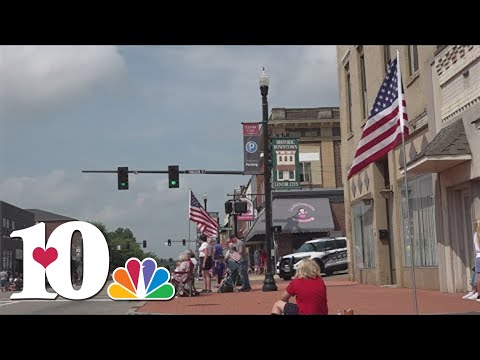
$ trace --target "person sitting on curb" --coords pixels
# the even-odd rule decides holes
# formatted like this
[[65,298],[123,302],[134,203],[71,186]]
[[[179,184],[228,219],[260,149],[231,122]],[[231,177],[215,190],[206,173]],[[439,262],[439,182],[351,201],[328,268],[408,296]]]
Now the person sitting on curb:
[[[328,315],[327,295],[326,286],[321,276],[321,271],[319,265],[313,260],[309,259],[305,259],[300,262],[294,278],[289,284],[279,300],[273,306],[271,313],[273,315]],[[296,297],[296,304],[288,302],[291,297]]]

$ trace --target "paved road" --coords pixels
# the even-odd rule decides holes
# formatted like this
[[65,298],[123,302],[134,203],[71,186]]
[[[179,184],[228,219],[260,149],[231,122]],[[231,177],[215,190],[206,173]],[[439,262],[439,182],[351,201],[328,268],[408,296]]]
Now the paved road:
[[141,305],[145,302],[137,301],[114,301],[110,299],[106,293],[108,283],[101,292],[93,298],[87,300],[73,301],[59,297],[55,300],[10,300],[11,292],[0,292],[0,315],[120,315],[132,313],[136,307]]

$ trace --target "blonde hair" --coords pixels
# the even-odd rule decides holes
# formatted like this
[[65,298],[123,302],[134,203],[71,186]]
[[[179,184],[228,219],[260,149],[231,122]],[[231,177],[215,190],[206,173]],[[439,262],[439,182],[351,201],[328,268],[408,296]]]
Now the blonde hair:
[[317,263],[316,261],[309,259],[303,259],[305,260],[301,260],[298,266],[295,277],[301,279],[313,279],[321,277],[321,271],[320,267]]
[[190,253],[188,252],[184,252],[180,254],[178,258],[178,261],[182,262],[187,261],[189,261],[191,257]]

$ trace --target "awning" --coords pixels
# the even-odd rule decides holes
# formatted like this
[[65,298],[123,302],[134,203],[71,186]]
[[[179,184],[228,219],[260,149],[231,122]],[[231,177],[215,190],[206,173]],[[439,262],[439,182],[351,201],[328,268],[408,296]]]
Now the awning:
[[[432,173],[439,173],[472,159],[471,152],[467,139],[462,118],[456,121],[442,129],[426,147],[426,148],[417,155],[411,162],[407,164],[407,170],[409,174]],[[404,173],[403,168],[400,172]]]
[[[275,198],[272,203],[273,213],[273,226],[282,226],[282,232],[289,233],[322,232],[331,231],[335,230],[329,198]],[[256,235],[265,234],[266,227],[264,210],[263,209],[246,236],[247,241]]]

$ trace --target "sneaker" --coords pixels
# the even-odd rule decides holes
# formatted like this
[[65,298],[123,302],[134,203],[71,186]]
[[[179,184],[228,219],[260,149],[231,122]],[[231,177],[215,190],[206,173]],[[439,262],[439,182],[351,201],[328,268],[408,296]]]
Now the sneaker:
[[469,297],[467,298],[470,300],[476,300],[478,297],[478,293],[476,292]]
[[468,299],[472,296],[478,293],[475,293],[477,292],[471,291],[469,293],[462,297],[462,299]]
[[248,292],[252,290],[252,288],[243,288],[239,290],[242,292]]

